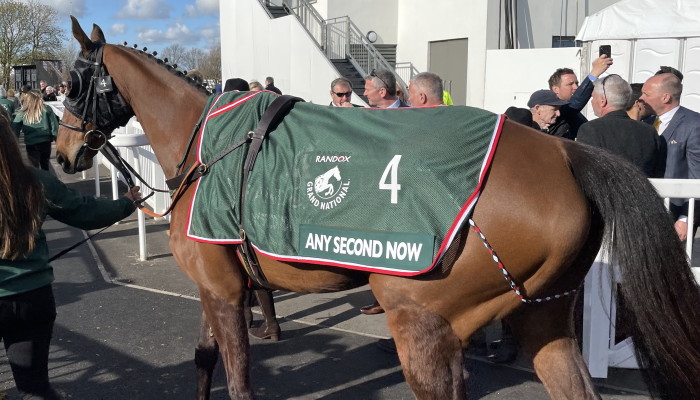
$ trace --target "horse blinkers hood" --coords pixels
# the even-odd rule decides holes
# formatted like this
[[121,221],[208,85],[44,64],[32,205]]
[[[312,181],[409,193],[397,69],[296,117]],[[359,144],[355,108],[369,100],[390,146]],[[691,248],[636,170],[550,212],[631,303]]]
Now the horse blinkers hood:
[[67,127],[79,131],[86,132],[85,125],[89,122],[93,123],[95,131],[103,131],[109,134],[115,129],[125,125],[134,114],[133,111],[113,84],[112,80],[102,62],[104,44],[100,44],[86,57],[79,56],[76,60],[73,68],[70,72],[71,82],[71,87],[64,102],[65,109],[77,117],[82,119],[82,126],[78,129],[62,124]]

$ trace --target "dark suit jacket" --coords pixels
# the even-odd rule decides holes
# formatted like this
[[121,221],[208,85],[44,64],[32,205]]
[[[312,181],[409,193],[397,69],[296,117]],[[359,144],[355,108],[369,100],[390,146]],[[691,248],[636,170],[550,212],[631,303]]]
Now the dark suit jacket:
[[[666,164],[665,178],[688,179],[700,179],[700,114],[684,107],[680,107],[671,120],[668,126],[664,131],[662,136],[666,140],[668,152]],[[679,215],[687,215],[687,209],[688,203],[680,199],[675,199],[671,201],[671,210],[676,217]]]
[[577,141],[583,143],[602,148],[627,160],[638,167],[649,177],[658,178],[663,178],[666,161],[666,143],[651,126],[629,118],[625,110],[617,110],[609,113],[602,117],[583,124],[578,131]]
[[265,87],[265,90],[270,91],[271,91],[280,95],[282,95],[282,94],[281,90],[273,85],[269,85]]
[[577,136],[580,126],[588,121],[581,112],[591,98],[594,86],[587,75],[572,96],[568,104],[564,105],[560,108],[560,116],[555,123],[549,129],[549,134],[574,140]]

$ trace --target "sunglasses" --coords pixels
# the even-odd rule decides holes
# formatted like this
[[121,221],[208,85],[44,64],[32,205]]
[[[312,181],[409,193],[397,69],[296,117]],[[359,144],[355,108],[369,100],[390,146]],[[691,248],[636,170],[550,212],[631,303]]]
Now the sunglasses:
[[381,78],[376,74],[376,70],[374,69],[370,72],[370,76],[378,78],[384,85],[385,88],[389,88],[389,85]]
[[608,99],[607,98],[605,87],[605,84],[608,78],[615,76],[620,77],[620,75],[616,74],[611,74],[607,76],[601,81],[601,82],[604,98]]
[[341,97],[351,97],[352,91],[347,91],[349,92],[333,92],[336,96],[340,98]]

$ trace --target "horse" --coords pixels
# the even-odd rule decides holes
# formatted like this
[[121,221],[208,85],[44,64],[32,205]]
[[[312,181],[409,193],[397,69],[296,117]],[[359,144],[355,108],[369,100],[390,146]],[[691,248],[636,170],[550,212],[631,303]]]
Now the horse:
[[[578,288],[602,245],[617,260],[637,351],[647,383],[654,395],[670,399],[694,398],[700,391],[700,311],[700,293],[667,210],[651,184],[635,167],[598,149],[553,137],[506,120],[482,192],[470,218],[479,225],[461,229],[439,266],[424,274],[406,277],[300,262],[282,262],[256,255],[270,288],[303,293],[340,291],[368,284],[385,311],[406,381],[417,399],[466,399],[463,371],[463,351],[476,331],[492,321],[506,319],[525,352],[533,357],[534,370],[551,397],[557,399],[599,399],[578,347],[573,328],[574,295],[560,296]],[[81,49],[75,66],[73,86],[59,130],[56,144],[57,160],[66,173],[87,170],[112,129],[135,115],[142,125],[166,177],[178,176],[181,157],[188,166],[195,162],[188,140],[207,102],[208,95],[155,57],[130,47],[107,44],[101,29],[95,24],[89,38],[74,17],[71,30]],[[182,271],[197,284],[204,313],[194,359],[199,373],[197,399],[208,399],[213,368],[220,354],[225,368],[229,396],[238,399],[255,398],[249,375],[249,343],[243,313],[243,300],[248,279],[242,261],[235,256],[236,245],[219,245],[190,240],[185,236],[187,213],[194,191],[191,185],[178,194],[171,214],[170,247]],[[113,90],[100,98],[88,82],[96,76]],[[504,274],[512,279],[511,285],[504,281]]]
[[325,191],[324,196],[332,196],[335,192],[335,188],[333,184],[329,182],[332,177],[336,179],[336,181],[340,181],[341,179],[339,168],[336,166],[327,171],[327,172],[316,177],[314,183],[314,189],[316,193],[320,194]]

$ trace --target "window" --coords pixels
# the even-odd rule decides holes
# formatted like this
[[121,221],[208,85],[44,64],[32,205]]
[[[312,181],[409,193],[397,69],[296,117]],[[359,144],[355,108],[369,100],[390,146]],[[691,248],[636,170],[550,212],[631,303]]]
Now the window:
[[583,44],[579,41],[575,41],[575,36],[552,36],[552,48],[571,47],[579,47]]

